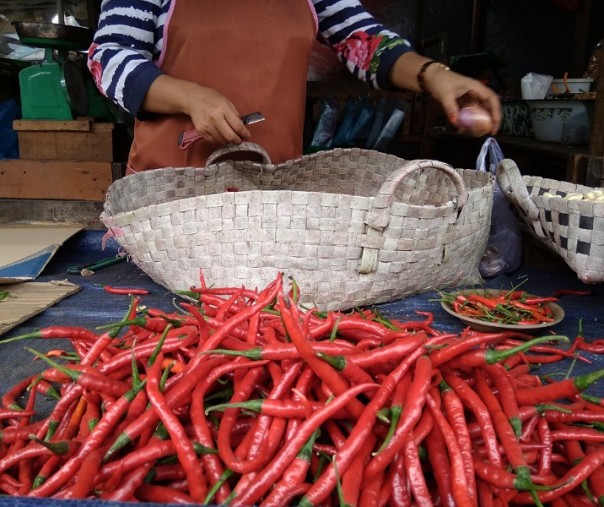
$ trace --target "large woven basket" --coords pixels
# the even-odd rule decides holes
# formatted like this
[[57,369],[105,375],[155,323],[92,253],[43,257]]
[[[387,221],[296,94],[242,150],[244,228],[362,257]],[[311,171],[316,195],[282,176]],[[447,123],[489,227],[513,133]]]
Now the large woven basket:
[[[497,166],[497,180],[502,190],[508,197],[517,211],[524,229],[550,250],[560,255],[577,275],[580,280],[586,283],[604,282],[604,204],[586,200],[571,200],[564,197],[571,193],[587,194],[595,190],[604,190],[552,179],[526,175],[522,176],[515,162],[506,158]],[[551,194],[559,197],[544,196],[544,194]]]
[[477,268],[489,235],[493,177],[485,172],[453,168],[439,161],[406,161],[395,156],[369,150],[353,148],[319,152],[280,164],[272,165],[264,152],[265,162],[235,161],[209,162],[205,168],[167,168],[141,172],[115,181],[109,188],[101,219],[135,263],[155,281],[175,292],[199,285],[201,271],[208,286],[264,288],[281,272],[293,278],[300,288],[303,303],[315,305],[322,310],[337,310],[393,300],[413,293],[481,281]]

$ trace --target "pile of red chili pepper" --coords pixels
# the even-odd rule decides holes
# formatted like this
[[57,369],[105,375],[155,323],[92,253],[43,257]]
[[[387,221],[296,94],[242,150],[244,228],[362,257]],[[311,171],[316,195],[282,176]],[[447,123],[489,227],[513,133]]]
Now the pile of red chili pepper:
[[[242,505],[481,506],[548,504],[554,506],[592,505],[604,502],[604,402],[584,391],[604,375],[602,370],[561,380],[543,379],[529,371],[532,365],[561,359],[576,352],[560,346],[561,336],[536,337],[514,331],[483,333],[468,329],[458,334],[435,330],[432,313],[423,312],[417,321],[388,320],[372,309],[343,312],[322,312],[297,305],[296,290],[284,290],[281,276],[263,290],[197,287],[188,294],[194,298],[171,313],[144,307],[135,296],[123,321],[93,330],[73,326],[51,327],[17,338],[64,338],[71,346],[42,353],[27,345],[41,365],[40,372],[20,382],[2,396],[0,443],[0,490],[3,494],[66,499],[97,498],[109,501],[140,501]],[[56,397],[48,415],[37,414],[36,396]]]
[[478,289],[441,294],[441,301],[448,305],[456,314],[486,322],[509,325],[536,325],[554,322],[555,316],[550,304],[558,301],[559,297],[539,297],[530,295],[522,290],[507,290]]

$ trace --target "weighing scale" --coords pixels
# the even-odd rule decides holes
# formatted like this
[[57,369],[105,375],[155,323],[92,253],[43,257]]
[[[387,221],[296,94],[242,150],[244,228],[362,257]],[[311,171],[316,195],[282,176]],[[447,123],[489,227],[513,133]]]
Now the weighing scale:
[[84,66],[81,51],[88,49],[92,41],[93,31],[87,28],[56,23],[24,22],[14,22],[14,27],[22,43],[35,47],[44,48],[45,57],[43,62],[30,65],[19,72],[19,82],[21,98],[22,119],[71,120],[79,116],[113,119],[114,116],[101,96]]

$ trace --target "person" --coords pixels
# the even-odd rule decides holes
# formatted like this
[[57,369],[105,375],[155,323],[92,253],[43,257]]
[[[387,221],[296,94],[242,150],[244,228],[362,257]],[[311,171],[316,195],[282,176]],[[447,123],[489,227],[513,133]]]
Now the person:
[[[103,0],[98,25],[88,53],[88,67],[100,91],[135,117],[133,140],[128,159],[128,172],[167,167],[203,167],[211,154],[220,146],[251,141],[265,148],[274,164],[301,156],[308,67],[313,44],[319,37],[332,48],[351,73],[375,88],[384,89],[396,88],[429,93],[442,107],[452,125],[457,126],[460,108],[467,103],[477,104],[489,117],[488,129],[478,132],[469,130],[474,135],[495,134],[499,127],[501,114],[499,98],[494,91],[478,81],[449,70],[444,64],[433,61],[415,51],[407,40],[380,23],[356,0],[282,0],[210,2],[194,0]],[[178,146],[179,135],[193,128],[202,138],[187,149]],[[248,126],[243,124],[240,116],[254,111],[260,111],[267,120]]]

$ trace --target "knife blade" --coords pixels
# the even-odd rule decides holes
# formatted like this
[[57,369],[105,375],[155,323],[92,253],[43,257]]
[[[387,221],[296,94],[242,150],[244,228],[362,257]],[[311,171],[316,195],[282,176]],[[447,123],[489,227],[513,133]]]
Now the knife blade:
[[240,117],[242,122],[245,124],[243,125],[249,125],[263,121],[265,118],[263,114],[259,112],[253,112],[248,114],[247,114]]
[[[198,140],[202,137],[195,129],[190,129],[180,133],[177,143],[179,148],[184,150],[189,148],[191,144],[192,144]],[[254,112],[239,116],[244,125],[249,125],[257,123],[266,119],[263,114],[259,112]]]

